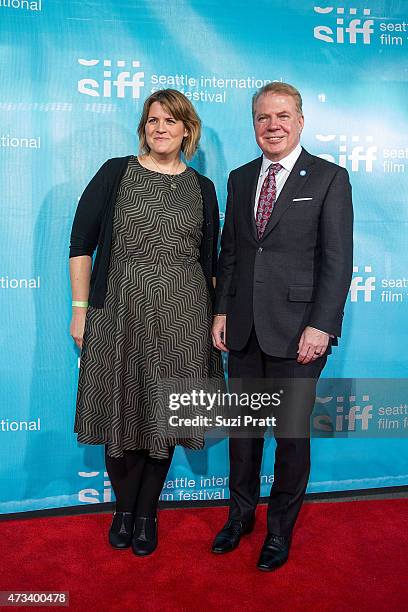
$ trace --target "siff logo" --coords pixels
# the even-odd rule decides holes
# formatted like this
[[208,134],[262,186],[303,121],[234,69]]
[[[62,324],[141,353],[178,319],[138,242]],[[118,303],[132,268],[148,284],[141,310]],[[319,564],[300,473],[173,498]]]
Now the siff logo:
[[[338,144],[338,152],[335,156],[324,152],[318,156],[322,158],[337,164],[354,172],[360,171],[360,162],[365,162],[365,172],[373,172],[373,162],[377,160],[377,155],[378,147],[372,144],[374,140],[373,136],[366,136],[364,145],[360,143],[360,136],[356,135],[352,135],[349,139],[343,134],[338,136],[330,134],[328,135],[317,134],[316,139],[321,142],[327,143],[332,142]],[[347,143],[348,140],[352,142]]]
[[[350,296],[351,302],[357,302],[359,293],[363,293],[365,302],[371,302],[372,294],[375,290],[375,286],[376,276],[369,276],[364,279],[362,275],[353,276],[350,287]],[[364,273],[372,273],[372,266],[364,266]],[[359,266],[353,266],[353,274],[359,274]]]
[[[359,10],[355,8],[348,8],[349,16],[346,17],[346,8],[337,8],[335,12],[334,7],[329,7],[323,8],[314,6],[314,11],[319,14],[324,15],[328,15],[334,12],[333,16],[337,14],[335,32],[331,27],[323,25],[319,25],[314,28],[314,37],[325,42],[342,44],[348,42],[351,44],[356,44],[358,35],[362,39],[364,44],[370,44],[372,35],[374,31],[373,27],[374,19],[367,19],[363,20],[355,17]],[[371,13],[370,9],[364,7],[363,12],[364,17],[368,17]]]
[[[131,90],[133,99],[139,99],[141,89],[144,85],[144,72],[140,71],[120,70],[116,75],[116,77],[113,81],[112,72],[112,61],[106,59],[102,62],[104,68],[103,72],[102,89],[99,81],[94,78],[83,78],[78,81],[78,92],[87,96],[110,98],[116,96],[118,98],[124,98],[127,89]],[[78,61],[79,64],[88,68],[93,68],[101,63],[102,60],[96,59],[88,60],[79,58]],[[116,67],[121,69],[126,67],[126,63],[123,59],[116,61]],[[132,69],[141,67],[139,61],[133,60],[131,63]]]
[[[110,480],[107,472],[103,472],[104,481],[103,484],[104,488],[102,492],[95,488],[95,482],[91,482],[94,486],[89,487],[82,489],[78,492],[78,501],[84,503],[95,503],[112,502],[112,492]],[[77,473],[80,477],[93,479],[97,478],[100,474],[100,472],[85,472],[81,471]]]
[[[313,426],[316,431],[346,432],[367,431],[369,422],[372,418],[373,404],[360,405],[356,405],[356,396],[351,395],[348,399],[351,406],[345,411],[345,400],[344,396],[336,396],[336,414],[335,419],[329,414],[321,414],[313,417]],[[316,403],[325,404],[332,401],[333,396],[321,398],[316,398]],[[369,395],[362,395],[362,402],[369,402]]]

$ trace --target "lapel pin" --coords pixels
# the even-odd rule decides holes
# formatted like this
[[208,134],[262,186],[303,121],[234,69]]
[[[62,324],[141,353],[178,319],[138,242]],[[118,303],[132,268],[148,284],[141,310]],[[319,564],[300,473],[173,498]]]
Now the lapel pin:
[[305,176],[306,174],[306,172],[303,168],[302,171],[301,169],[299,173],[300,175],[301,176]]

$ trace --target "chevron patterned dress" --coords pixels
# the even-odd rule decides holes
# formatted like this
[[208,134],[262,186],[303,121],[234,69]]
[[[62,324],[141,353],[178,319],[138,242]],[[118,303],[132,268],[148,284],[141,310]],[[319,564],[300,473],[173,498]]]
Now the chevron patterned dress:
[[199,250],[202,234],[203,206],[200,188],[194,171],[190,168],[172,178],[145,168],[132,156],[121,182],[115,205],[112,246],[106,296],[103,308],[88,307],[81,359],[74,431],[78,434],[78,441],[87,444],[107,444],[110,457],[122,457],[125,450],[144,449],[154,458],[167,458],[169,446],[179,444],[192,449],[201,449],[204,444],[204,430],[195,427],[188,438],[168,430],[168,396],[163,391],[165,382],[178,380],[180,389],[185,388],[188,380],[223,379],[220,355],[212,349],[210,332],[212,315],[210,297],[199,259]]

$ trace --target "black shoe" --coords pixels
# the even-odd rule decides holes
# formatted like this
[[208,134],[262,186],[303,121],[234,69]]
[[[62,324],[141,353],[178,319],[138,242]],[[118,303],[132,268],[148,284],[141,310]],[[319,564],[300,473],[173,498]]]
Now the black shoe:
[[109,542],[114,548],[123,549],[130,547],[132,539],[134,526],[134,517],[132,512],[115,512],[109,532]]
[[239,544],[241,536],[246,535],[252,532],[255,521],[253,520],[249,523],[243,523],[241,520],[229,519],[223,528],[217,535],[212,546],[212,552],[219,554],[227,553],[235,549]]
[[283,565],[288,560],[291,538],[284,536],[280,536],[272,534],[268,534],[262,547],[257,566],[261,571],[272,571]]
[[135,555],[142,556],[150,555],[156,548],[158,543],[157,524],[157,517],[135,517],[135,528],[132,543],[132,549]]

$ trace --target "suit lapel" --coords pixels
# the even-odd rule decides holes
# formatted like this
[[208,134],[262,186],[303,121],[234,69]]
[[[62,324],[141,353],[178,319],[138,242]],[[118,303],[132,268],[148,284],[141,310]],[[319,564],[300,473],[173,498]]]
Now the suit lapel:
[[287,179],[279,196],[276,202],[270,218],[263,234],[262,241],[268,235],[277,224],[284,213],[292,203],[292,199],[297,193],[306,183],[312,170],[311,166],[313,165],[314,161],[313,156],[309,154],[306,150],[302,148],[302,151]]
[[261,156],[260,158],[256,159],[251,167],[248,171],[248,176],[245,182],[249,191],[244,199],[244,202],[250,202],[250,204],[246,211],[247,218],[249,226],[251,230],[252,235],[258,240],[257,234],[257,230],[255,220],[254,210],[257,186],[258,182],[259,174],[261,169],[263,157]]

